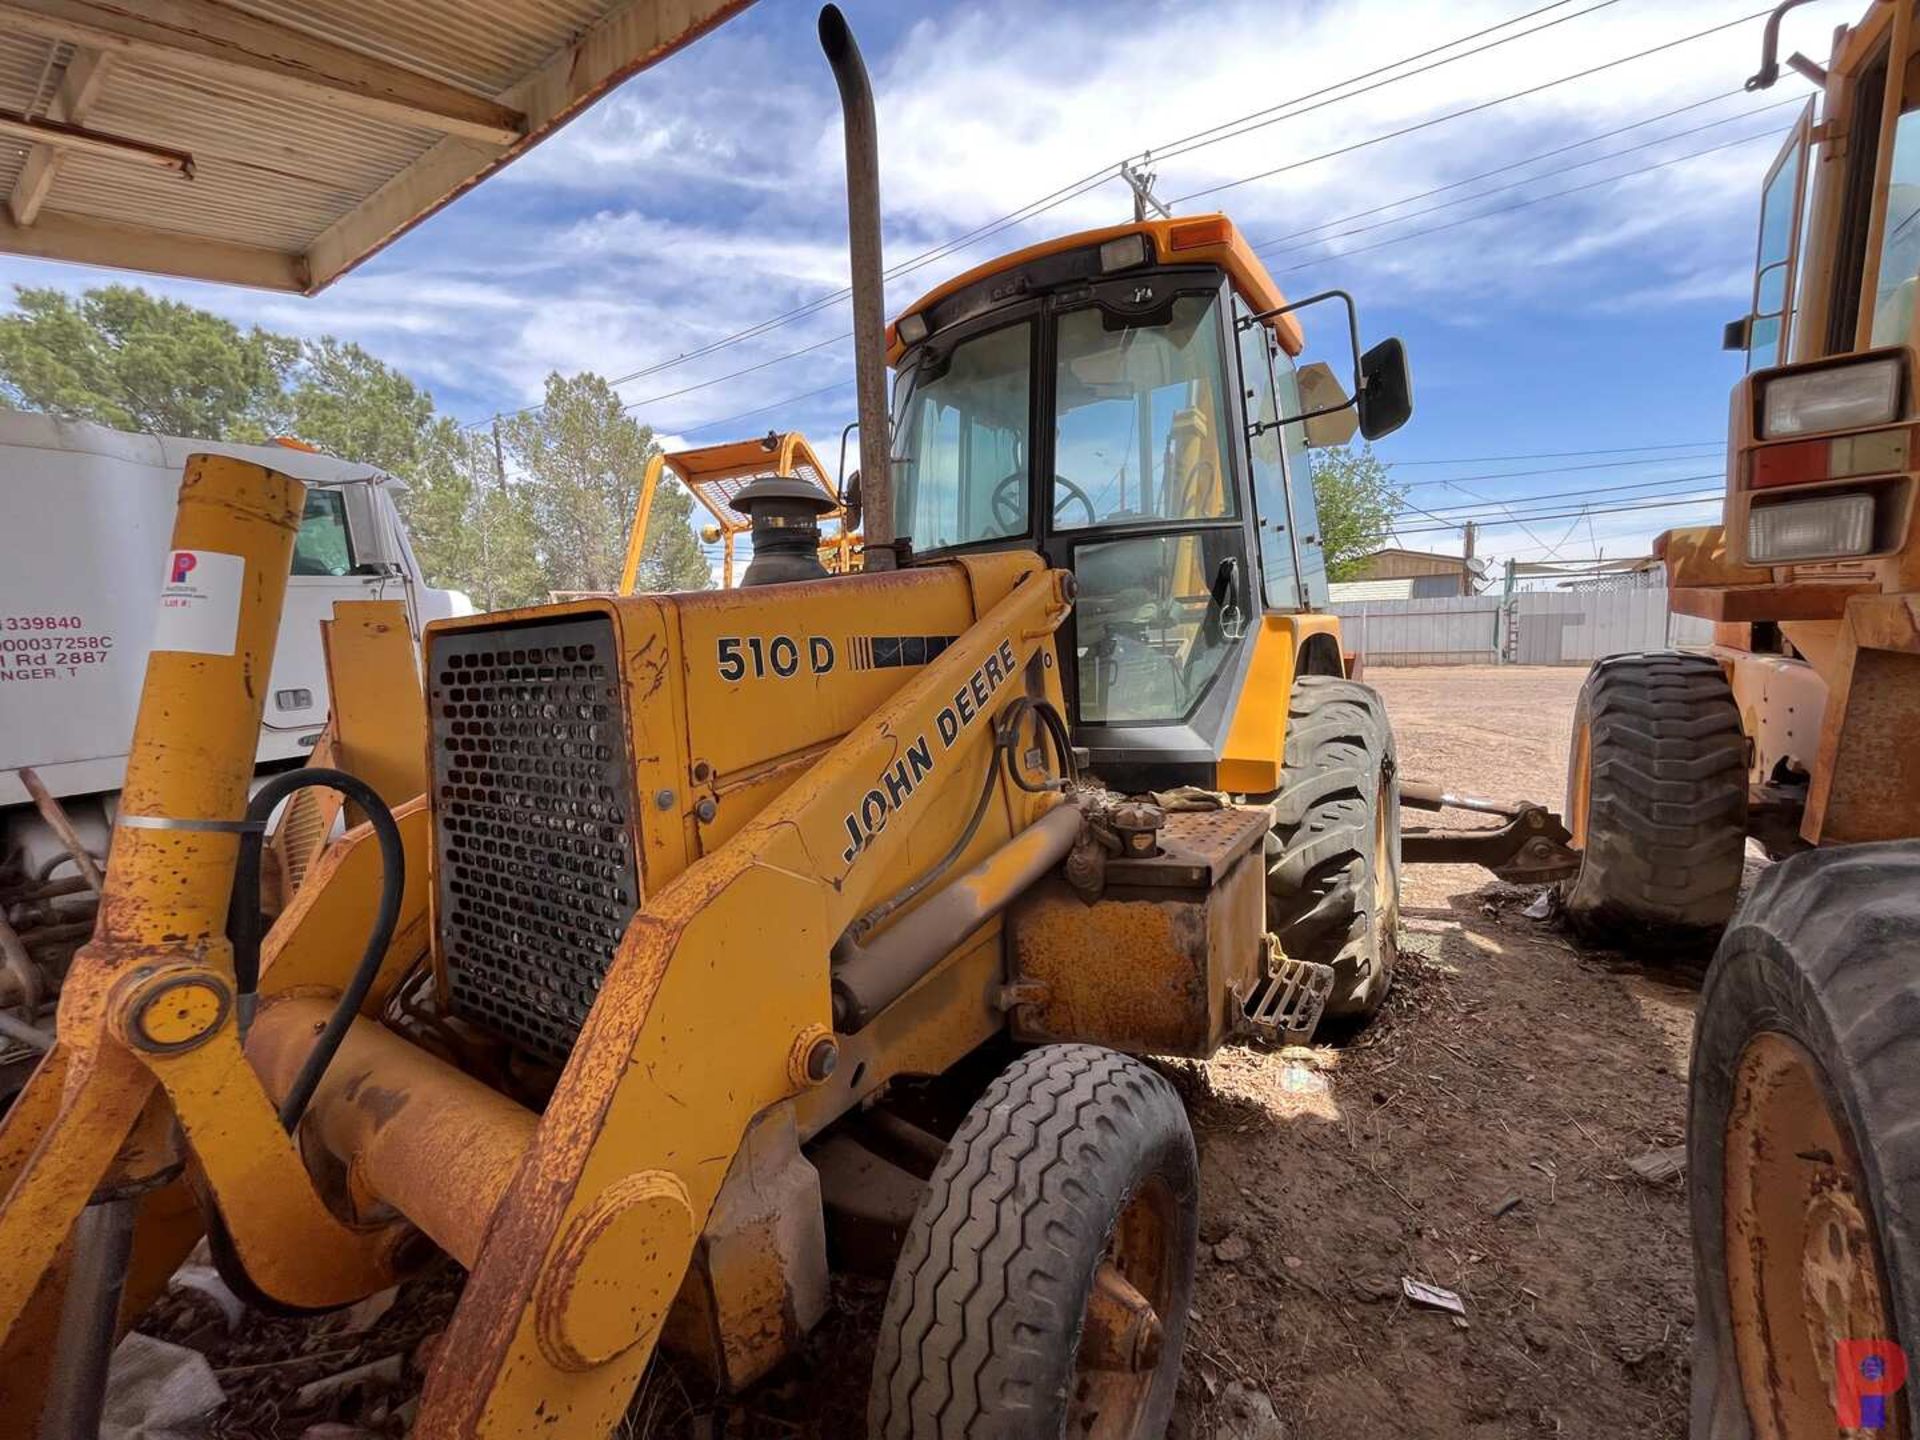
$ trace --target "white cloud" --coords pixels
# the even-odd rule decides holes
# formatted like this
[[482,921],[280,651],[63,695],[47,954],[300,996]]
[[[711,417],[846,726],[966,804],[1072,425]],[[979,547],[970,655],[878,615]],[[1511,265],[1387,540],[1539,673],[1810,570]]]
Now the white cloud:
[[[165,281],[156,287],[242,320],[355,339],[419,377],[468,417],[532,402],[548,370],[658,371],[622,387],[658,426],[686,430],[848,377],[849,348],[836,345],[685,394],[675,393],[845,332],[849,308],[838,304],[697,361],[676,357],[845,285],[841,138],[834,87],[803,15],[763,6],[634,80],[484,187],[312,302]],[[1513,0],[1434,5],[1401,0],[1217,0],[1213,3],[1045,6],[1009,1],[937,9],[901,28],[891,7],[868,0],[850,8],[868,43],[880,111],[889,255],[897,262],[1121,158],[1506,19]],[[1492,328],[1507,305],[1597,314],[1739,295],[1765,141],[1576,196],[1322,263],[1323,248],[1274,256],[1275,270],[1317,261],[1282,283],[1345,283],[1372,312],[1418,311],[1439,325]],[[1758,60],[1758,21],[1599,75],[1182,206],[1224,206],[1256,240],[1372,208],[1739,85]],[[1622,1],[1488,52],[1157,164],[1160,192],[1175,197],[1363,140],[1639,50],[1729,18],[1724,3]],[[992,253],[1129,214],[1125,188],[1111,183],[892,285],[895,306]],[[1538,185],[1336,242],[1351,251],[1552,188],[1571,162],[1744,108],[1738,97],[1528,170]],[[1858,7],[1824,0],[1789,20],[1788,45],[1817,50],[1826,28]],[[1786,120],[1778,113],[1618,161],[1622,170]],[[100,273],[7,260],[0,278],[81,286]],[[796,408],[824,439],[852,411],[850,390]],[[1567,174],[1573,184],[1614,172],[1597,165]]]

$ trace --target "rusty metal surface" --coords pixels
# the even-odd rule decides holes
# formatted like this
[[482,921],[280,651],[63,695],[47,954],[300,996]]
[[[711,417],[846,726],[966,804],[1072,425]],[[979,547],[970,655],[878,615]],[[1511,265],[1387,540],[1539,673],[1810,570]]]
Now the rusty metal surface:
[[761,1117],[748,1133],[722,1185],[665,1328],[663,1341],[693,1358],[723,1392],[738,1393],[798,1350],[803,1339],[825,1315],[828,1307],[828,1265],[820,1174],[801,1154],[791,1105],[781,1105]]
[[1572,833],[1558,816],[1538,805],[1521,802],[1502,826],[1467,829],[1406,829],[1401,832],[1400,853],[1404,864],[1469,864],[1482,866],[1510,884],[1545,884],[1577,874],[1580,862],[1578,854],[1572,847]]
[[[993,655],[1012,654],[1012,673],[1025,673],[1066,614],[1068,576],[1043,571],[1033,556],[1007,553],[937,570],[960,573],[976,617],[941,655],[902,684],[729,842],[657,887],[649,867],[647,900],[629,928],[521,1164],[496,1213],[427,1386],[415,1434],[425,1440],[520,1437],[537,1428],[594,1435],[613,1425],[630,1399],[732,1160],[753,1116],[797,1093],[787,1062],[796,1036],[828,1019],[824,959],[835,938],[901,874],[921,816],[904,808],[848,846],[849,823],[905,749],[938,731],[938,718]],[[871,614],[883,609],[895,583],[916,590],[911,574],[837,580],[837,595]],[[949,774],[970,774],[992,740],[977,714],[945,748]],[[646,693],[685,682],[658,653],[628,664],[628,682]],[[597,1242],[638,1209],[660,1217],[653,1244],[620,1246]],[[672,734],[641,724],[635,744],[650,758],[674,755]],[[618,600],[623,636],[660,608],[656,599]],[[683,1243],[666,1197],[678,1186],[694,1229]],[[937,855],[957,832],[919,838]],[[605,1361],[582,1368],[579,1362],[608,1349]]]
[[640,898],[638,830],[660,807],[635,791],[613,620],[603,614],[435,631],[429,643],[437,937],[454,1013],[555,1063],[564,1062]]
[[1157,837],[1161,854],[1144,858],[1111,857],[1106,865],[1108,889],[1125,890],[1197,889],[1216,885],[1242,856],[1261,844],[1273,821],[1270,808],[1260,805],[1228,805],[1216,810],[1174,810],[1167,813]]
[[103,889],[103,875],[57,798],[48,791],[33,769],[21,766],[15,773],[31,798],[41,816],[58,837],[72,859],[80,875],[97,895]]
[[[1736,1071],[1726,1124],[1722,1209],[1725,1234],[1729,1316],[1747,1414],[1757,1440],[1790,1440],[1833,1432],[1832,1367],[1837,1341],[1894,1336],[1892,1294],[1882,1270],[1870,1222],[1871,1193],[1851,1132],[1833,1113],[1819,1064],[1798,1042],[1780,1033],[1760,1033],[1750,1041]],[[1889,1407],[1890,1435],[1906,1434],[1903,1418]]]
[[[1241,859],[1218,884],[1174,888],[1171,883],[1111,888],[1097,904],[1088,905],[1060,879],[1035,886],[1009,913],[1010,945],[1018,1002],[1012,1012],[1013,1033],[1024,1042],[1088,1042],[1136,1053],[1208,1057],[1242,1027],[1239,996],[1251,994],[1259,978],[1265,923],[1264,865],[1243,844]],[[1123,867],[1150,866],[1151,861],[1134,861]],[[1249,837],[1256,848],[1264,827]]]
[[[538,1116],[371,1021],[354,1021],[311,1102],[303,1130],[311,1143],[322,1145],[338,1165],[321,1171],[337,1179],[333,1208],[365,1222],[380,1220],[382,1204],[397,1210],[463,1265],[474,1264],[486,1226],[532,1135]],[[247,1040],[247,1056],[276,1103],[284,1096],[332,1009],[330,1002],[292,996],[269,1002],[256,1018]]]
[[[192,179],[110,155],[67,152],[52,171],[43,207],[31,225],[0,218],[7,249],[22,253],[296,290],[317,289],[495,172],[622,81],[741,10],[750,0],[397,0],[253,0],[248,5],[188,6],[145,0],[138,4],[21,5],[0,16],[0,107],[45,118],[79,56],[104,54],[106,71],[83,118],[86,128],[192,154]],[[385,110],[367,100],[410,98],[423,90],[475,123],[457,128],[400,104]],[[16,145],[0,157],[0,183],[13,185],[23,159]],[[208,14],[223,16],[214,35],[202,34]],[[89,29],[62,29],[60,20],[78,20]]]

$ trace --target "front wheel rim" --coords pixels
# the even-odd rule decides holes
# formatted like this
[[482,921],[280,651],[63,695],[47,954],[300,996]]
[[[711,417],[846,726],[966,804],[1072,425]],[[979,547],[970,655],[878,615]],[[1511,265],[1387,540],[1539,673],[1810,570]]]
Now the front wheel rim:
[[1137,1190],[1117,1219],[1106,1250],[1095,1270],[1081,1327],[1065,1434],[1080,1440],[1137,1440],[1149,1414],[1157,1381],[1168,1362],[1164,1335],[1178,1267],[1180,1206],[1168,1182],[1154,1176]]
[[[1862,1351],[1842,1352],[1842,1342],[1893,1342],[1892,1308],[1873,1224],[1869,1187],[1848,1127],[1838,1117],[1819,1064],[1803,1046],[1785,1035],[1769,1032],[1754,1036],[1740,1056],[1725,1133],[1724,1217],[1729,1309],[1743,1394],[1757,1440],[1783,1440],[1836,1432],[1836,1364],[1863,1362]],[[1909,1440],[1905,1412],[1890,1405],[1877,1440]]]

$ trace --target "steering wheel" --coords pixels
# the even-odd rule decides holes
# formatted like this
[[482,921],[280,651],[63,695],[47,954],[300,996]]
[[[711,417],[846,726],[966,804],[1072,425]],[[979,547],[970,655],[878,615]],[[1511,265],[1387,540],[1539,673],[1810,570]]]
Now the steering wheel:
[[[1012,472],[995,484],[990,496],[991,508],[996,519],[1007,533],[1016,531],[1023,525],[1018,487],[1025,484],[1028,478],[1025,472]],[[1097,512],[1088,494],[1074,482],[1056,473],[1053,477],[1055,485],[1064,489],[1065,494],[1057,494],[1054,512],[1055,525],[1059,525],[1063,506],[1077,501],[1086,511],[1085,525],[1097,524]]]

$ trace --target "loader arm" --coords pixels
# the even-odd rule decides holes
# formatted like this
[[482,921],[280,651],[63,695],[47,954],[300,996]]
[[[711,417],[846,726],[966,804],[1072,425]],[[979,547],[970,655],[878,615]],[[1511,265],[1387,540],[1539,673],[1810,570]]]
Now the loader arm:
[[[556,1423],[566,1434],[604,1434],[617,1422],[641,1377],[719,1188],[752,1117],[807,1088],[806,1055],[833,1033],[826,956],[837,938],[876,898],[875,885],[907,842],[912,796],[876,829],[859,818],[891,769],[912,752],[933,757],[925,787],[979,774],[973,762],[992,743],[993,711],[1039,677],[1071,598],[1072,576],[1035,568],[936,659],[736,835],[652,897],[633,920],[531,1144],[496,1214],[427,1388],[417,1434],[424,1437],[519,1437]],[[959,696],[977,697],[983,687],[994,693],[964,721]],[[872,576],[860,584],[876,588],[899,582]]]

